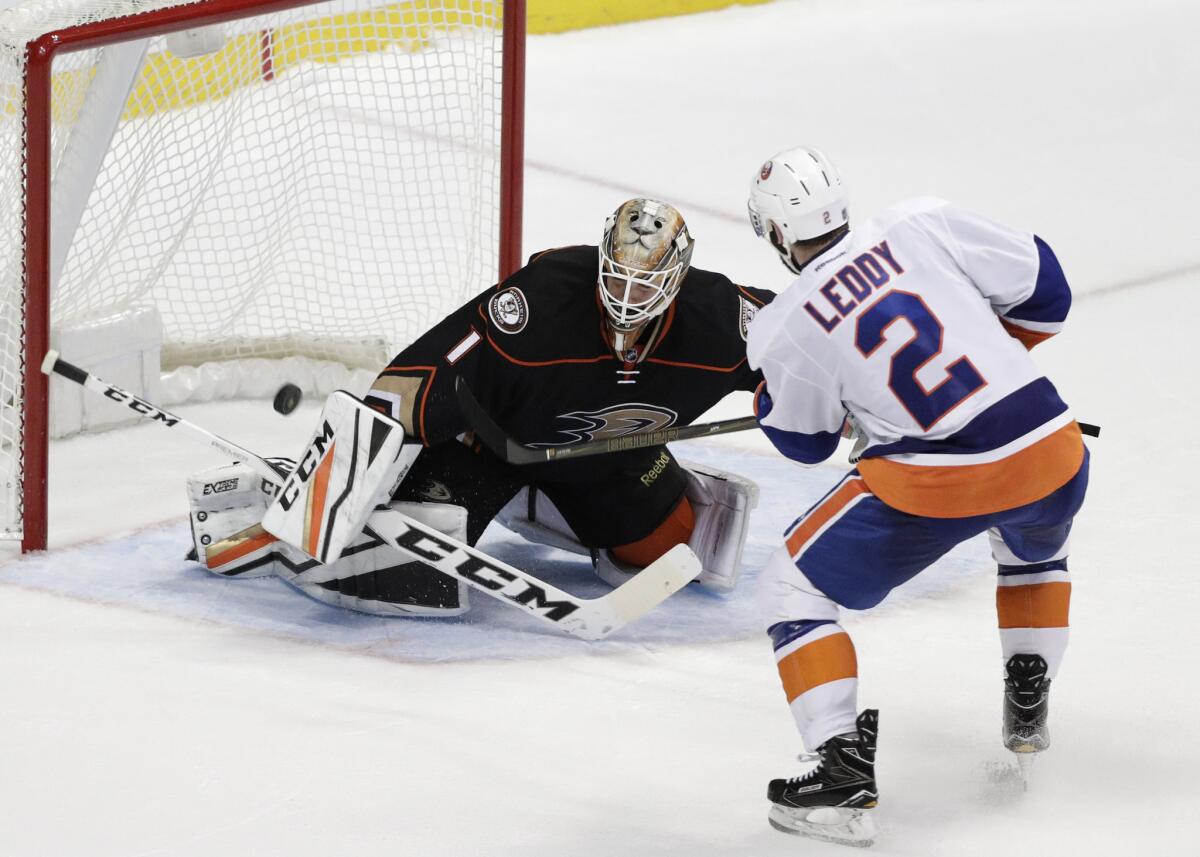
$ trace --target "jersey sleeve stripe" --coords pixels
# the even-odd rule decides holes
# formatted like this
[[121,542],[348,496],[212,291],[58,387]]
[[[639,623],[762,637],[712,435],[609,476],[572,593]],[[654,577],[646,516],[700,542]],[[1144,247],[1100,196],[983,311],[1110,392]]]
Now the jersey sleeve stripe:
[[758,297],[741,285],[736,285],[739,293],[756,306],[761,308],[766,305],[766,301]]
[[1033,292],[1026,300],[1005,312],[1004,316],[1013,320],[1062,323],[1068,315],[1071,305],[1071,292],[1062,268],[1051,248],[1043,241],[1035,235],[1034,240],[1038,252],[1039,268]]
[[1000,322],[1009,335],[1016,339],[1029,350],[1054,336],[1056,332],[1035,331],[1018,325],[1001,317]]

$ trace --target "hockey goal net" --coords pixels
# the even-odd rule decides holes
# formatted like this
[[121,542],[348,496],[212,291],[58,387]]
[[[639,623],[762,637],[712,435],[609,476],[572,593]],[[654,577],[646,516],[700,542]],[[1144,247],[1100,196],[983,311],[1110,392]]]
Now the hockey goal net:
[[0,11],[0,476],[4,482],[2,534],[29,549],[44,548],[46,537],[47,379],[37,370],[55,332],[148,311],[161,332],[161,369],[300,356],[374,371],[439,317],[519,264],[524,3],[483,0],[281,0],[30,0]]

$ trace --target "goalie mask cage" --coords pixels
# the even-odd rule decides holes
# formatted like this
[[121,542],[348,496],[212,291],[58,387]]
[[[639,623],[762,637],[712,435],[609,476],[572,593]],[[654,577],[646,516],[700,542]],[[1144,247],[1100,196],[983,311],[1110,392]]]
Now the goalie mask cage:
[[53,325],[83,325],[151,307],[161,319],[163,370],[215,361],[300,355],[377,371],[398,350],[467,298],[520,266],[525,0],[332,0],[28,0],[0,12],[0,466],[5,489],[0,533],[28,550],[45,548],[47,533],[48,379],[39,370]]

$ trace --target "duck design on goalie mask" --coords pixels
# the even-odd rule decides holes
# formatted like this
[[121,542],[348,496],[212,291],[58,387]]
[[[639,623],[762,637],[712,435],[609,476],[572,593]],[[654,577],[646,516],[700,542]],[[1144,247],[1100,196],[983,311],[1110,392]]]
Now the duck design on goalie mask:
[[619,353],[624,350],[626,340],[648,321],[661,315],[675,298],[689,267],[694,245],[681,214],[669,204],[650,199],[636,198],[624,202],[606,221],[599,254],[598,292],[614,337],[614,349]]

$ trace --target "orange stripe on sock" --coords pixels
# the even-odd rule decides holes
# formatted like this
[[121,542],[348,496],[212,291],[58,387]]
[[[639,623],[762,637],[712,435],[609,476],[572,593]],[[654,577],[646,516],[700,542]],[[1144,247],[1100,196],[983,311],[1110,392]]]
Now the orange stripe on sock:
[[1035,584],[997,587],[996,598],[999,628],[1056,628],[1069,627],[1070,582],[1050,582]]
[[327,497],[329,478],[334,458],[335,442],[330,447],[325,457],[317,467],[310,490],[310,511],[307,529],[306,549],[310,555],[316,556],[322,528],[321,524]]
[[909,514],[940,518],[957,518],[988,514],[1015,508],[1040,500],[1065,484],[1077,473],[1083,461],[1084,447],[1078,423],[1072,422],[1044,438],[999,461],[972,465],[946,466],[926,466],[901,463],[884,458],[864,459],[857,465],[872,492],[887,505]]
[[638,541],[611,548],[612,555],[622,562],[641,567],[647,567],[674,546],[687,543],[691,536],[695,526],[695,514],[690,502],[685,495],[670,514],[652,533]]
[[853,478],[844,484],[803,520],[797,528],[785,541],[791,557],[796,557],[815,533],[819,530],[858,496],[870,492],[863,479]]
[[837,680],[857,677],[857,664],[855,648],[848,634],[841,632],[818,639],[805,645],[780,660],[777,665],[786,695],[789,703],[810,689]]

